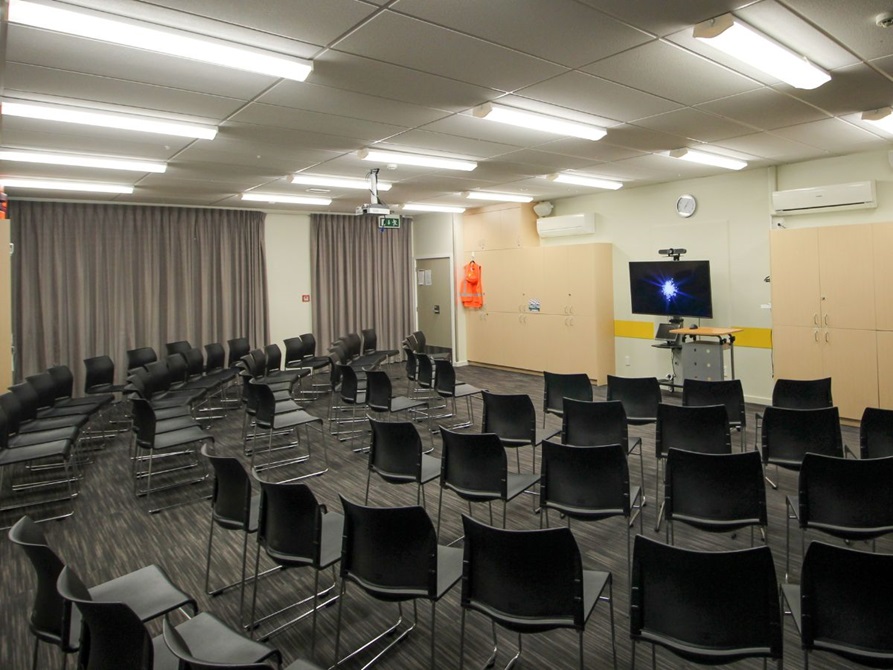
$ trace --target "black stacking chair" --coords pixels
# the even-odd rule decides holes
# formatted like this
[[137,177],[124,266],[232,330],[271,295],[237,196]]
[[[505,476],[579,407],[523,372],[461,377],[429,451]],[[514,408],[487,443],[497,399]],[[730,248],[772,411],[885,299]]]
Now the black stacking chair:
[[66,365],[55,365],[48,368],[47,372],[50,376],[55,386],[55,406],[88,406],[99,412],[114,401],[114,396],[110,393],[102,394],[94,393],[85,397],[73,398],[74,388],[74,377],[70,368]]
[[492,502],[500,499],[503,503],[503,528],[506,524],[507,503],[537,483],[541,477],[535,474],[508,473],[506,452],[499,437],[492,433],[463,433],[441,428],[443,447],[441,459],[440,497],[438,504],[438,536],[440,529],[444,489],[449,489],[468,502],[469,514],[473,517],[472,502],[488,502],[490,524],[493,525]]
[[[354,424],[367,421],[364,417],[358,416],[357,410],[367,404],[366,372],[362,372],[362,379],[356,369],[352,366],[344,364],[333,365],[333,370],[337,370],[340,380],[338,395],[340,400],[340,405],[332,405],[331,410],[331,426],[333,433],[341,441],[346,441],[365,431],[365,428],[343,430],[341,424]],[[338,415],[343,411],[350,411],[350,416],[345,418]],[[366,446],[355,448],[354,451],[366,451]]]
[[740,435],[740,447],[743,452],[745,448],[746,430],[746,410],[742,382],[738,379],[710,381],[690,379],[685,379],[683,383],[682,404],[686,406],[707,406],[720,404],[726,406],[730,428],[736,430]]
[[86,372],[84,390],[86,394],[95,394],[120,393],[124,391],[125,385],[115,383],[115,367],[114,363],[110,357],[106,355],[98,356],[84,359],[84,363]]
[[377,334],[375,328],[361,329],[362,343],[362,352],[364,355],[377,353],[378,354],[384,354],[388,360],[400,353],[397,349],[378,349]]
[[[789,409],[814,409],[829,408],[833,406],[831,383],[832,379],[828,378],[805,380],[786,379],[782,378],[776,380],[772,390],[771,406]],[[756,412],[755,417],[755,439],[759,441],[761,433],[761,423],[763,416],[761,412]]]
[[417,354],[426,354],[435,359],[440,358],[447,359],[447,360],[451,359],[451,352],[433,352],[428,351],[426,336],[422,331],[413,331],[411,338],[407,338],[410,342],[414,344],[414,349]]
[[827,667],[849,667],[853,663],[873,668],[893,668],[893,609],[890,604],[893,600],[893,555],[870,553],[814,541],[809,546],[804,559],[800,584],[782,584],[783,599],[789,609],[800,637],[804,656],[804,668],[808,669],[810,656],[816,652],[832,654]]
[[72,444],[76,444],[80,434],[81,424],[68,422],[68,417],[62,417],[55,419],[36,419],[28,421],[23,421],[23,410],[21,402],[16,394],[11,392],[0,393],[0,410],[3,414],[6,422],[6,446],[10,448],[40,444],[57,440],[70,440]]
[[233,367],[237,365],[241,359],[251,351],[251,347],[247,338],[243,337],[236,338],[230,339],[227,342],[228,350],[227,367]]
[[192,345],[187,341],[183,340],[166,343],[165,347],[167,355],[180,354],[184,354],[192,348]]
[[393,414],[398,412],[413,413],[417,414],[428,408],[427,400],[415,399],[404,396],[394,395],[391,381],[387,373],[382,370],[369,370],[365,372],[366,384],[366,405],[370,411],[383,414],[390,419]]
[[416,353],[410,348],[405,345],[403,349],[405,358],[404,361],[404,369],[407,380],[407,395],[411,396],[417,393],[421,393],[425,390],[417,385],[418,377],[418,365]]
[[656,378],[652,377],[631,378],[608,375],[607,380],[607,393],[606,397],[607,401],[618,400],[623,404],[628,423],[632,425],[646,425],[656,423],[658,406],[662,398],[659,384]]
[[558,429],[538,429],[534,405],[529,396],[525,394],[497,394],[482,390],[483,408],[482,433],[494,433],[498,435],[504,447],[516,449],[516,462],[519,473],[521,470],[519,448],[530,445],[532,452],[532,472],[536,473],[536,447],[545,439],[550,439],[559,433]]
[[[416,381],[416,394],[428,400],[432,400],[439,397],[435,389],[435,373],[434,360],[430,355],[422,353],[416,353],[415,356],[417,368]],[[435,409],[443,409],[446,405],[445,401]],[[444,418],[448,415],[444,415],[437,418]]]
[[465,398],[469,420],[449,427],[455,429],[474,426],[474,419],[472,398],[481,394],[482,390],[467,383],[456,380],[455,370],[450,360],[438,359],[434,361],[435,367],[435,380],[434,389],[438,395],[452,402],[452,415],[457,416],[456,398]]
[[425,504],[424,484],[437,479],[441,470],[441,459],[430,456],[425,453],[419,431],[412,422],[385,422],[369,417],[372,434],[364,504],[368,505],[371,477],[374,472],[386,482],[393,484],[415,483],[417,487],[416,504]]
[[657,667],[657,646],[663,647],[690,664],[717,665],[749,658],[772,660],[782,667],[783,642],[777,580],[771,550],[766,546],[733,551],[696,551],[666,545],[640,535],[635,538],[630,603],[630,634],[633,641],[632,664],[634,669],[638,643],[650,643],[652,647],[652,666]]
[[[57,589],[57,580],[66,564],[48,544],[42,529],[29,516],[22,516],[8,532],[9,540],[22,548],[36,573],[37,583],[30,615],[30,628],[35,637],[33,668],[50,666],[38,663],[39,643],[44,642],[58,646],[65,654],[77,651],[80,645],[80,617],[60,595]],[[92,599],[127,603],[140,621],[148,621],[175,609],[189,607],[193,613],[198,610],[195,601],[171,582],[160,568],[150,565],[90,588],[86,591]]]
[[464,543],[461,604],[460,669],[464,667],[464,654],[466,621],[470,612],[476,612],[490,619],[493,639],[493,653],[486,663],[488,667],[495,662],[498,651],[496,625],[518,634],[518,652],[505,667],[511,667],[522,654],[521,635],[565,628],[577,631],[579,638],[579,668],[584,668],[583,634],[590,616],[599,600],[607,600],[610,605],[611,646],[614,666],[616,670],[616,654],[611,573],[584,569],[579,548],[570,530],[564,527],[549,529],[518,531],[494,528],[463,515]]
[[[657,477],[655,481],[655,500],[661,500],[659,491],[662,467],[670,448],[674,448],[704,453],[725,454],[731,453],[730,431],[725,405],[699,406],[682,406],[659,403],[658,408],[655,435],[655,449],[657,460]],[[664,510],[662,503],[656,516],[655,531],[659,530]]]
[[592,384],[587,374],[583,373],[575,374],[563,374],[544,371],[543,420],[543,426],[545,426],[546,414],[553,414],[560,418],[563,417],[564,398],[568,398],[581,401],[593,401]]
[[761,460],[757,451],[725,454],[704,453],[673,448],[667,454],[665,474],[665,500],[664,507],[667,524],[667,542],[675,544],[675,522],[679,522],[707,532],[716,533],[730,533],[751,526],[751,547],[754,541],[753,527],[758,526],[765,533],[767,525],[766,493]]
[[796,519],[801,529],[801,556],[805,555],[806,531],[816,530],[846,541],[871,541],[874,552],[876,538],[893,533],[893,457],[876,458],[863,460],[850,459],[807,453],[803,458],[799,474],[798,496],[787,496],[786,555],[786,582],[790,569],[790,520]]
[[158,360],[157,354],[153,347],[140,347],[126,351],[127,361],[127,374],[130,375],[135,369],[144,367],[149,364]]
[[637,486],[631,487],[625,447],[619,444],[599,446],[577,446],[565,445],[546,440],[542,446],[542,470],[540,483],[541,525],[549,526],[549,510],[555,510],[567,519],[567,526],[571,528],[571,520],[594,521],[620,516],[626,519],[628,564],[630,553],[630,529],[638,516],[639,520],[639,531],[643,533],[643,522],[641,514],[642,490]]
[[[402,602],[426,598],[432,603],[430,669],[435,667],[436,604],[462,577],[462,550],[439,545],[433,525],[423,507],[365,507],[350,502],[341,496],[345,517],[340,573],[341,579],[341,594],[338,611],[338,625],[335,643],[335,666],[339,665],[367,648],[385,636],[395,634],[403,621]],[[356,584],[372,597],[387,602],[398,602],[399,619],[384,631],[357,649],[342,657],[340,653],[344,602],[348,583]],[[415,623],[401,632],[374,658],[373,662],[407,636],[415,627]]]
[[[263,634],[264,641],[311,614],[313,618],[311,642],[311,654],[315,644],[318,610],[333,602],[337,595],[320,603],[321,599],[334,589],[336,580],[335,564],[340,560],[344,518],[341,513],[328,511],[324,505],[319,504],[311,489],[304,483],[279,483],[260,480],[260,498],[254,576],[254,587],[250,620],[252,630],[268,620],[279,617],[295,607],[311,603],[310,609]],[[276,565],[284,569],[310,567],[314,569],[313,595],[262,617],[256,617],[260,553],[262,549]],[[332,569],[332,583],[320,592],[319,585],[320,571]]]
[[863,413],[860,425],[860,458],[865,459],[893,456],[893,410],[867,407]]
[[[805,453],[815,453],[843,458],[844,454],[838,409],[834,407],[815,409],[788,409],[771,406],[765,408],[761,430],[762,456],[764,467],[770,464],[790,470],[799,471]],[[770,486],[776,489],[777,485],[769,479]]]

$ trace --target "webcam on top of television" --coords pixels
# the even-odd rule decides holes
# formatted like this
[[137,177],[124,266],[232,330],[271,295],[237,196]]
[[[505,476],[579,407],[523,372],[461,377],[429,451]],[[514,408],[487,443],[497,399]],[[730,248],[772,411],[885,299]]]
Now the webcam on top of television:
[[680,260],[680,257],[686,253],[687,253],[687,249],[681,248],[671,248],[667,249],[662,249],[658,250],[658,254],[670,257],[676,261]]

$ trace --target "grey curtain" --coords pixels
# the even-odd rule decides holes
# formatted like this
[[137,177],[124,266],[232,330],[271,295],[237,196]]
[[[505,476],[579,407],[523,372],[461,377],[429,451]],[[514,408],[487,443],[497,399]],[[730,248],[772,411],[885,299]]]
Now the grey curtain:
[[413,320],[412,247],[412,218],[403,217],[400,229],[378,230],[378,216],[358,216],[314,213],[311,217],[311,251],[312,289],[316,299],[313,305],[314,332],[321,354],[339,336],[375,327],[379,349],[398,349],[401,341],[412,331]]
[[167,341],[186,340],[197,346],[243,336],[259,346],[267,342],[268,325],[263,212],[143,206],[17,201],[12,212],[14,333],[16,378],[39,372],[54,364],[67,364],[75,375],[77,392],[83,388],[84,358],[106,354],[114,359],[119,382],[126,371],[126,350],[151,345],[163,358]]

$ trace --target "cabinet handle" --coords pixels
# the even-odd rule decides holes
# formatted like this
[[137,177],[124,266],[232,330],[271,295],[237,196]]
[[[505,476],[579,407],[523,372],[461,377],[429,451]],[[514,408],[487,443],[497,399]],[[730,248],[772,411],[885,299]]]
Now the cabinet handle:
[[830,332],[826,331],[825,332],[824,338],[826,343],[829,343],[830,341],[829,337],[829,333]]
[[819,321],[819,317],[818,313],[814,313],[814,325],[818,326],[820,322]]
[[814,329],[814,338],[816,342],[819,342],[819,333],[818,329]]
[[568,325],[572,327],[574,325],[574,321],[572,317],[568,319]]
[[825,326],[829,326],[829,315],[826,313],[824,316],[824,324]]
[[569,308],[569,312],[572,316],[574,313],[574,308],[572,304]]
[[570,313],[568,311],[568,307],[566,304],[564,307],[564,314],[568,315],[566,314]]

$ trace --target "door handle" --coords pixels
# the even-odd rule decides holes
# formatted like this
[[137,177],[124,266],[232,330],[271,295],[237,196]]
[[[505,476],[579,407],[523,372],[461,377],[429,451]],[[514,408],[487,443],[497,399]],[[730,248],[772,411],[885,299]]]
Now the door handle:
[[819,342],[819,333],[818,329],[814,329],[814,338],[816,342]]
[[826,313],[824,316],[824,324],[825,326],[829,326],[829,315]]
[[825,331],[825,333],[824,338],[826,343],[830,343],[830,338],[829,340],[830,335],[828,331]]
[[819,321],[819,317],[818,313],[814,313],[814,325],[818,326],[820,322]]

